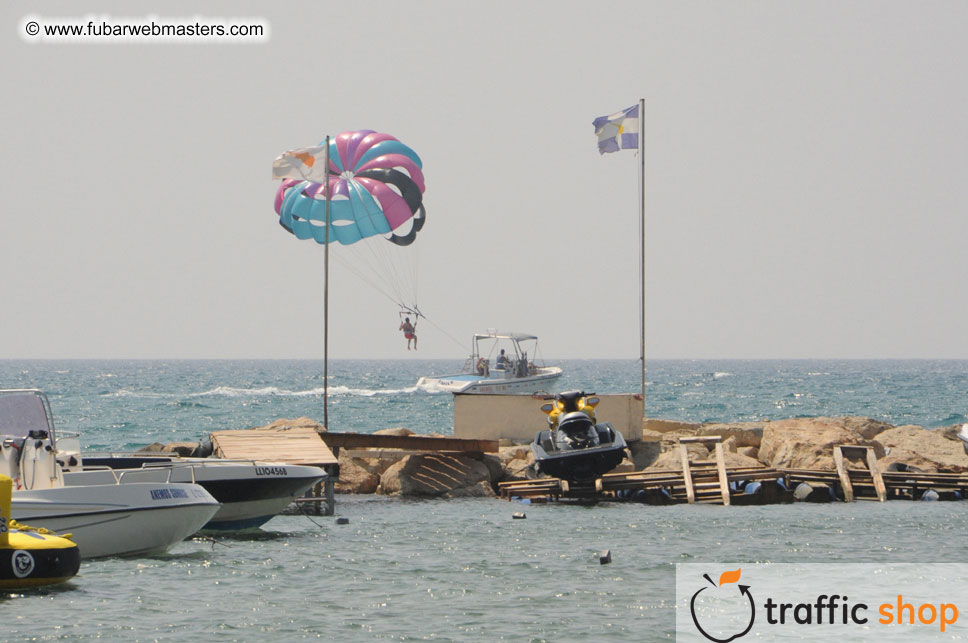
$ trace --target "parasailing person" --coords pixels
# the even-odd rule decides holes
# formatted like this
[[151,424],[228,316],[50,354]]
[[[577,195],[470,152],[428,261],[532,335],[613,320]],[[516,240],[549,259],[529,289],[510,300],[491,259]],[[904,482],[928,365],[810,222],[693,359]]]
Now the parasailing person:
[[417,350],[417,337],[415,333],[416,319],[412,324],[409,317],[405,317],[404,321],[400,325],[399,329],[403,331],[404,335],[407,340],[407,348],[410,350],[411,339],[413,343],[413,350]]

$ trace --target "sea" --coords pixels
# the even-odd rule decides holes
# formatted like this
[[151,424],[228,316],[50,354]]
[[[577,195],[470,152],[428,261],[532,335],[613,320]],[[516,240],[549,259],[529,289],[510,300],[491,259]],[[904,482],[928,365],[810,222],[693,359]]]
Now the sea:
[[[716,569],[755,563],[818,563],[835,570],[843,564],[945,563],[957,554],[968,530],[968,502],[906,502],[753,506],[649,506],[633,503],[525,503],[491,499],[428,500],[338,495],[335,517],[289,515],[276,517],[258,531],[185,540],[165,554],[84,562],[77,577],[59,586],[0,594],[0,641],[371,641],[655,641],[676,639],[676,563],[705,563]],[[42,388],[50,399],[58,432],[78,432],[85,449],[132,450],[154,442],[197,441],[212,431],[262,426],[280,418],[323,418],[323,363],[312,360],[111,360],[0,360],[0,388]],[[693,422],[734,422],[812,416],[866,416],[894,424],[937,428],[968,422],[968,361],[948,360],[659,360],[649,361],[646,378],[647,416]],[[333,360],[328,367],[328,415],[330,430],[366,432],[404,426],[420,434],[452,432],[452,395],[417,390],[418,376],[454,372],[462,363],[450,360]],[[637,360],[564,360],[558,389],[605,393],[641,392],[641,369]],[[601,564],[606,549],[612,562]]]

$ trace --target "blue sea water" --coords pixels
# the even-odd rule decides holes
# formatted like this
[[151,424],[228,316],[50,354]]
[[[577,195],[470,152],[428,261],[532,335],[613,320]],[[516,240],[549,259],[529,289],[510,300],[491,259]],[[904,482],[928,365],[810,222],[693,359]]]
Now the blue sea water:
[[[324,517],[279,516],[258,533],[183,542],[165,556],[85,562],[78,577],[60,587],[3,595],[0,640],[234,641],[343,640],[619,641],[675,639],[675,562],[944,562],[963,539],[968,522],[966,503],[869,503],[751,507],[536,504],[527,506],[489,499],[434,501],[338,496],[336,513],[351,520],[346,526]],[[195,441],[213,430],[246,428],[300,415],[322,420],[322,363],[314,361],[64,361],[0,360],[0,388],[39,387],[49,393],[58,430],[79,432],[87,449],[130,449],[154,442]],[[895,424],[917,424],[932,428],[968,421],[968,361],[745,361],[659,360],[649,363],[647,381],[648,416],[689,421],[741,421],[817,415],[863,415]],[[343,360],[329,363],[330,429],[367,432],[394,426],[447,434],[452,426],[452,396],[415,390],[419,375],[453,372],[460,362]],[[609,393],[640,391],[640,369],[634,360],[564,361],[560,386]],[[613,564],[599,565],[599,552],[611,549]],[[511,520],[511,513],[524,510],[527,520]]]

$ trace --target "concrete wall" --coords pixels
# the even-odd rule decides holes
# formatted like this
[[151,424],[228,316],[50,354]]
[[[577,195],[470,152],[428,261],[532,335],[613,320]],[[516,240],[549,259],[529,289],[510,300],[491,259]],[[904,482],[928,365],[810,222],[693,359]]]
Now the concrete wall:
[[[459,394],[454,396],[454,436],[461,438],[484,439],[508,439],[518,442],[531,442],[537,432],[547,428],[547,416],[539,409],[546,401],[543,396]],[[610,395],[598,395],[602,402],[596,407],[597,421],[608,422],[630,442],[641,439],[642,431],[643,402],[639,394],[614,394]]]

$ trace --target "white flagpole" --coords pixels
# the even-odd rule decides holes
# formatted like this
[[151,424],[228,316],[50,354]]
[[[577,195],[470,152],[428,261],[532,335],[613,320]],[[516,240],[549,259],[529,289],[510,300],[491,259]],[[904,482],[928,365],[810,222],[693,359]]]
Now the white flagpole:
[[327,135],[325,143],[325,156],[324,193],[326,198],[325,207],[325,230],[324,263],[325,274],[324,287],[324,426],[328,432],[328,299],[329,265],[330,221],[330,195],[329,180],[330,176],[329,163],[329,153],[330,137]]
[[640,329],[641,391],[643,402],[643,429],[646,416],[646,345],[645,322],[646,286],[646,261],[645,257],[646,241],[645,183],[644,132],[645,128],[644,109],[644,99],[639,100],[639,112],[638,127],[639,133],[638,148],[640,164],[639,181],[639,196],[641,236],[640,257],[641,284],[640,301]]

